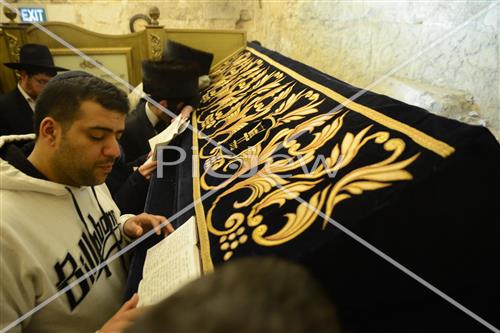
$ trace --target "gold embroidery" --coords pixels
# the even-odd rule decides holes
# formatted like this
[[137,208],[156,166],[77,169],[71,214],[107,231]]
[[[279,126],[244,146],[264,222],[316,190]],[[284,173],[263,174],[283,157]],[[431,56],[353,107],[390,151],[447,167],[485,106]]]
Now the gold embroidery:
[[202,205],[202,201],[199,182],[199,161],[197,157],[198,153],[198,144],[196,118],[196,113],[192,112],[193,134],[193,185],[193,192],[194,204],[200,247],[200,253],[203,273],[211,273],[214,269],[210,253],[210,243],[206,225],[204,209]]
[[244,133],[242,138],[236,140],[232,140],[229,145],[230,149],[233,150],[237,149],[242,142],[247,142],[257,134],[258,134],[266,129],[264,128],[263,128],[261,123],[259,123],[256,127],[249,131]]
[[430,150],[443,157],[447,157],[453,153],[455,149],[447,144],[432,137],[414,128],[367,107],[350,100],[334,91],[304,77],[298,73],[276,62],[267,56],[250,47],[246,49],[297,80],[298,81],[319,91],[352,110],[358,112],[384,126],[403,133],[409,137],[415,142],[423,147]]
[[[406,169],[418,159],[420,152],[405,156],[406,143],[403,138],[394,137],[387,131],[374,129],[374,124],[369,122],[354,133],[343,128],[347,118],[355,111],[384,126],[403,133],[422,146],[444,157],[454,152],[453,148],[418,131],[354,102],[332,113],[323,113],[325,100],[321,98],[320,92],[339,102],[345,102],[345,97],[305,79],[283,66],[273,62],[274,69],[268,65],[270,59],[251,49],[232,57],[215,68],[211,74],[212,84],[202,97],[202,106],[193,116],[193,125],[200,128],[209,138],[231,150],[231,154],[207,141],[198,146],[199,141],[207,138],[195,131],[193,137],[195,147],[193,168],[198,173],[194,180],[194,199],[199,201],[202,191],[215,191],[213,200],[205,207],[197,202],[196,213],[210,235],[218,237],[217,247],[223,254],[223,260],[229,260],[239,248],[251,241],[259,246],[275,246],[289,242],[306,231],[318,218],[320,211],[330,217],[341,202],[369,191],[375,191],[391,186],[394,182],[411,180],[414,176]],[[281,221],[265,221],[266,211],[285,207],[289,208],[281,215]],[[366,149],[378,151],[360,166],[359,157]],[[291,77],[311,87],[300,90]],[[210,253],[205,252],[205,259],[212,268]],[[294,199],[303,195],[305,202],[298,203]],[[325,217],[322,222],[323,230],[328,225]],[[208,245],[208,233],[204,242]],[[323,156],[322,164],[317,159]]]

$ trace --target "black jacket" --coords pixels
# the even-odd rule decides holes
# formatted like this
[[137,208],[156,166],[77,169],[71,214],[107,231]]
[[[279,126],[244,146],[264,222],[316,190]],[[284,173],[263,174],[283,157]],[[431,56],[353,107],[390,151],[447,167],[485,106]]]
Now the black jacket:
[[148,140],[157,134],[156,132],[146,115],[145,108],[145,101],[141,101],[135,110],[130,113],[126,119],[125,130],[120,140],[120,143],[123,149],[125,155],[125,159],[127,163],[134,161],[141,156],[149,153],[150,149]]
[[17,87],[12,92],[0,97],[0,135],[19,134],[33,133],[33,116],[34,114],[28,103]]
[[147,156],[143,156],[133,163],[125,163],[124,155],[122,154],[115,162],[112,171],[108,176],[106,180],[106,183],[115,202],[119,208],[122,214],[139,214],[144,212],[144,208],[149,185],[149,181],[140,174],[138,170],[134,171],[134,167],[141,165],[146,160]]

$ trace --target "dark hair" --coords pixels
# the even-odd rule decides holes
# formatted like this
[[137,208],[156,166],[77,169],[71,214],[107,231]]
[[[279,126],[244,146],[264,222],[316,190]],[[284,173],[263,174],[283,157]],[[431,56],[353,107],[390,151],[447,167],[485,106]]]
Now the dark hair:
[[39,74],[44,74],[50,77],[52,77],[56,76],[57,72],[55,71],[51,71],[43,68],[39,68],[33,67],[34,68],[30,68],[24,69],[24,70],[29,77]]
[[125,333],[146,332],[203,332],[207,333],[222,332],[288,332],[292,333],[321,332],[340,332],[333,306],[322,289],[305,269],[298,265],[271,257],[243,259],[228,263],[214,272],[190,283],[168,298],[154,306],[127,329]]
[[51,116],[67,128],[71,125],[78,115],[82,102],[87,101],[93,101],[110,110],[126,114],[129,109],[129,105],[127,97],[125,93],[114,85],[104,80],[91,75],[85,72],[66,72],[51,79],[37,100],[34,116],[34,125],[35,133],[38,135],[40,124],[44,118]]

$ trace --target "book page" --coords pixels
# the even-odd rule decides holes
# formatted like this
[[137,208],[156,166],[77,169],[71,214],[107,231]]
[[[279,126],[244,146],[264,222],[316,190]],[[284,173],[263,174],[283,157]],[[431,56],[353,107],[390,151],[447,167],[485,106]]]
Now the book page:
[[189,282],[199,277],[201,273],[199,258],[199,249],[194,245],[190,248],[186,248],[182,250],[175,255],[165,260],[162,264],[158,266],[146,276],[144,276],[139,285],[139,306],[150,305],[158,303],[182,287]]
[[167,144],[171,142],[173,138],[182,133],[187,127],[188,121],[179,116],[177,116],[166,129],[150,139],[149,140],[149,144],[152,151],[155,152],[156,150],[156,146],[160,144]]
[[171,234],[158,243],[154,246],[148,249],[145,263],[143,269],[143,276],[145,276],[147,272],[153,271],[155,267],[161,264],[165,259],[176,255],[181,249],[190,245],[195,245],[197,242],[197,231],[195,218],[193,216]]
[[201,275],[200,256],[199,250],[196,245],[197,239],[196,221],[192,216],[188,221],[163,240],[148,250],[143,270],[143,278],[139,285],[139,306],[155,304],[163,299],[173,293],[187,283]]

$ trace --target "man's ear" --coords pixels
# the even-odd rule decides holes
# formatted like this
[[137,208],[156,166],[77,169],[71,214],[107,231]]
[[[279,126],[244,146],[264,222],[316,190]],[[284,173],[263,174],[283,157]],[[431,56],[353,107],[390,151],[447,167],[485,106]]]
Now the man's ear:
[[19,73],[19,77],[22,83],[23,82],[24,82],[28,80],[29,76],[26,70],[19,70],[18,73]]
[[39,129],[39,138],[50,146],[55,146],[58,138],[61,135],[62,131],[60,124],[55,120],[51,117],[46,117],[41,121]]

